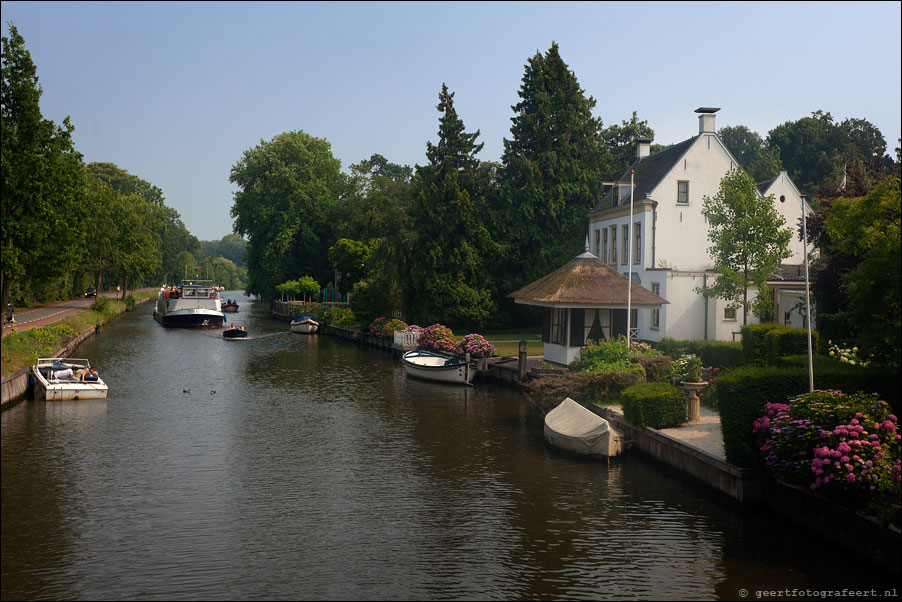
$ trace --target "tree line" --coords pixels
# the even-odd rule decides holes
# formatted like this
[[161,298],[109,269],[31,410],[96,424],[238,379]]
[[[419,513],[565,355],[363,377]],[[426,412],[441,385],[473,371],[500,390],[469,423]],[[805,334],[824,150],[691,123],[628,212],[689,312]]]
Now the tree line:
[[[278,284],[306,275],[351,292],[352,308],[364,322],[376,316],[400,316],[410,323],[444,323],[473,329],[512,326],[530,310],[513,304],[507,294],[565,264],[585,247],[588,212],[603,195],[603,181],[619,178],[636,158],[636,138],[655,136],[652,128],[634,112],[629,120],[606,127],[593,113],[597,100],[587,95],[553,43],[548,51],[528,58],[500,162],[478,160],[483,145],[479,130],[469,131],[454,106],[454,93],[444,84],[439,92],[437,141],[426,141],[426,164],[412,167],[394,164],[378,153],[350,167],[345,175],[328,142],[299,130],[282,133],[246,151],[232,168],[230,180],[238,187],[232,209],[236,233],[248,238],[248,291],[266,297],[274,296]],[[809,196],[854,193],[853,179],[865,188],[898,171],[898,161],[884,155],[885,143],[878,129],[861,118],[835,123],[829,113],[816,112],[811,116],[775,127],[765,139],[743,126],[724,128],[718,133],[755,181],[771,180],[784,168]]]
[[81,295],[87,286],[128,288],[179,280],[188,269],[193,277],[198,266],[225,286],[240,288],[245,278],[243,263],[244,241],[233,234],[216,243],[202,243],[186,229],[177,211],[167,206],[161,189],[111,163],[84,163],[72,140],[73,127],[67,117],[60,126],[42,116],[40,106],[41,89],[34,63],[18,30],[10,23],[9,37],[2,37],[2,229],[0,245],[2,252],[2,307],[13,297],[18,304],[34,301],[46,302]]

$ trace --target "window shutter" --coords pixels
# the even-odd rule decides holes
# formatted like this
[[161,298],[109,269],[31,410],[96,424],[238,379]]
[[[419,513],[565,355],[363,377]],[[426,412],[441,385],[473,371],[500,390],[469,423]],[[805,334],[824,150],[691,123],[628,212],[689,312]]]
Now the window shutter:
[[546,343],[550,343],[550,334],[551,314],[552,308],[544,308],[542,315],[542,341]]
[[585,317],[585,309],[570,309],[570,346],[582,346],[584,343],[585,329],[584,331]]

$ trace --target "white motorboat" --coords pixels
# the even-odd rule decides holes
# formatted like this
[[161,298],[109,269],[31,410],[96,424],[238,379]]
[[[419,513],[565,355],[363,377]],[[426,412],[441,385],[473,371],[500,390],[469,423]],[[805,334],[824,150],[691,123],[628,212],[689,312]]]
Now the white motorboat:
[[159,292],[153,311],[154,317],[165,327],[198,328],[221,328],[225,317],[222,311],[221,300],[217,287],[209,281],[197,280],[185,282],[175,286],[163,286]]
[[290,324],[290,331],[294,333],[308,334],[312,334],[317,332],[319,328],[319,323],[312,314],[300,314],[294,318]]
[[568,452],[581,455],[609,457],[619,455],[625,448],[625,444],[620,433],[613,428],[608,421],[568,397],[545,416],[544,433],[545,439],[551,444]]
[[82,381],[79,376],[79,370],[91,370],[90,362],[86,359],[64,358],[40,358],[32,368],[35,399],[58,400],[107,399],[108,386],[95,374],[90,374]]
[[416,349],[402,354],[402,363],[405,367],[408,376],[421,379],[453,384],[470,385],[476,370],[462,358]]

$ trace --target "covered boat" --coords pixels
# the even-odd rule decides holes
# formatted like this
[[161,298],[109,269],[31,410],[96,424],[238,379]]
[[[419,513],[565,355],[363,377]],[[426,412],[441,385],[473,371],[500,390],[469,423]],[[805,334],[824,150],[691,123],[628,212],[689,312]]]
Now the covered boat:
[[607,457],[619,455],[625,446],[621,436],[605,419],[568,397],[560,404],[548,413],[545,418],[544,431],[545,439],[551,444],[570,453],[589,456],[603,456]]
[[185,282],[175,286],[163,286],[159,292],[153,311],[153,317],[165,327],[198,328],[221,328],[224,321],[219,293],[217,287],[212,285],[211,281],[196,280]]
[[408,376],[428,380],[453,384],[470,385],[475,371],[465,360],[457,357],[416,349],[402,355],[402,363],[405,367]]
[[[108,388],[104,382],[91,367],[88,359],[62,358],[39,358],[31,370],[34,384],[34,399],[59,400],[106,399]],[[84,379],[80,378],[84,373]]]
[[290,325],[290,331],[294,333],[311,334],[316,333],[319,328],[319,323],[312,314],[306,314],[302,313],[297,315],[292,321]]

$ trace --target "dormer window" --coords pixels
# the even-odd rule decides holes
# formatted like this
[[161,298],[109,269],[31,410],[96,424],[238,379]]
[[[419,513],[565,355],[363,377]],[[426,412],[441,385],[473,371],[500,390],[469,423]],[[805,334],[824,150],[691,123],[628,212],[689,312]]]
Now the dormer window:
[[677,202],[679,203],[688,204],[689,200],[688,192],[689,186],[689,181],[678,181],[678,191]]

